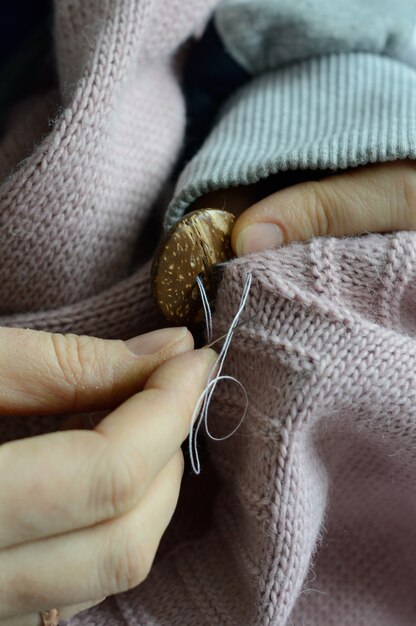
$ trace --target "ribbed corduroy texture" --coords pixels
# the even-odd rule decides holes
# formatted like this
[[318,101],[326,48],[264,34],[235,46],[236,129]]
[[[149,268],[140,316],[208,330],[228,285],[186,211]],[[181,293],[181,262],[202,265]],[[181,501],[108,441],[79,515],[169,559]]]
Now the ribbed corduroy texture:
[[166,227],[171,226],[195,199],[207,192],[233,185],[253,183],[272,174],[297,169],[313,169],[332,170],[363,164],[416,156],[416,70],[402,62],[368,53],[350,53],[329,55],[295,63],[256,78],[236,93],[226,104],[215,127],[201,149],[185,168],[178,181],[175,198],[165,218]]
[[[69,620],[69,626],[328,626],[413,626],[416,621],[416,551],[414,486],[416,481],[416,238],[412,233],[338,240],[320,240],[229,262],[217,300],[215,336],[226,330],[235,312],[247,270],[253,272],[253,286],[245,313],[257,317],[233,339],[226,371],[241,380],[249,395],[249,411],[240,430],[226,442],[209,442],[209,454],[202,455],[202,477],[185,479],[180,503],[152,572],[144,584]],[[138,0],[57,1],[57,52],[60,71],[60,109],[49,135],[37,138],[32,153],[25,137],[30,106],[19,110],[0,149],[2,170],[12,172],[1,191],[0,222],[1,323],[116,336],[157,324],[150,298],[147,264],[128,277],[136,238],[177,153],[184,121],[181,96],[168,57],[180,41],[204,20],[212,3]],[[322,166],[359,163],[358,155],[374,160],[414,153],[414,73],[396,62],[369,55],[324,57],[283,70],[285,94],[272,96],[275,103],[287,102],[278,142],[274,134],[273,117],[252,106],[256,96],[251,86],[245,104],[239,94],[216,132],[227,139],[230,156],[233,138],[223,134],[224,123],[237,133],[240,127],[229,119],[237,112],[245,133],[264,138],[285,151],[273,153],[276,164],[283,153],[294,167],[313,167],[317,140]],[[231,431],[240,417],[244,402],[238,387],[220,385],[211,412],[211,431],[220,434]],[[54,431],[58,422],[50,417],[20,420],[15,417],[0,419],[0,441]],[[313,83],[316,102],[321,84],[330,115],[303,106]],[[50,98],[46,94],[33,111],[45,133]],[[255,176],[269,149],[266,141],[261,156],[248,143],[248,156]],[[258,80],[258,86],[281,85],[277,73]],[[225,184],[234,164],[224,159]],[[257,102],[264,103],[266,90],[259,89]],[[339,93],[337,117],[331,97]],[[298,133],[300,110],[306,116]]]

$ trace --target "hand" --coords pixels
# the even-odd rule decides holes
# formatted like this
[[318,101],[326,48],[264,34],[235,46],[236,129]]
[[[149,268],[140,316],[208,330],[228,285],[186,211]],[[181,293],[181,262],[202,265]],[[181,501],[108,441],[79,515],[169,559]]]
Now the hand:
[[314,237],[330,235],[337,237],[357,235],[368,232],[382,233],[403,230],[412,230],[416,228],[416,168],[414,163],[409,160],[368,166],[345,172],[322,179],[318,182],[305,182],[271,194],[245,209],[237,220],[232,233],[232,246],[238,256],[298,241],[305,241]]
[[192,336],[184,329],[164,329],[124,342],[83,337],[55,335],[28,330],[0,329],[0,414],[14,415],[83,411],[112,406],[142,388],[107,416],[92,430],[61,431],[0,445],[0,626],[39,626],[39,611],[58,607],[63,620],[99,602],[106,596],[127,590],[139,584],[147,576],[161,537],[175,510],[183,468],[183,459],[180,447],[188,432],[192,413],[216,356],[212,350],[193,350]]

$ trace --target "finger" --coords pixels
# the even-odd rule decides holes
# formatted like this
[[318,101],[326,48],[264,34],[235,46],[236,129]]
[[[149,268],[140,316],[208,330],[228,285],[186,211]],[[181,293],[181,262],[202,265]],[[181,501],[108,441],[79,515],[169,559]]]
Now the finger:
[[[0,626],[41,626],[42,620],[39,612],[24,615],[20,615],[4,620],[0,620]],[[59,623],[63,620],[67,620],[74,616],[103,602],[107,598],[102,598],[99,600],[87,602],[74,606],[58,609]]]
[[15,415],[80,412],[110,408],[118,404],[141,388],[153,370],[165,360],[183,351],[193,349],[193,339],[187,328],[170,328],[152,332],[124,342],[120,340],[105,340],[87,336],[53,334],[45,332],[11,328],[0,328],[0,414]]
[[367,232],[387,232],[401,230],[412,230],[416,228],[416,167],[410,162],[397,162],[370,166],[326,178],[318,182],[306,182],[283,190],[268,196],[247,209],[237,220],[232,235],[232,246],[238,256],[298,241],[305,241],[314,237],[330,235],[338,237],[358,235]]
[[120,517],[89,528],[4,550],[1,554],[0,565],[1,596],[0,609],[0,620],[19,615],[42,610],[46,607],[70,606],[86,602],[93,597],[101,597],[123,592],[140,584],[148,575],[159,543],[176,507],[183,470],[183,455],[179,449],[157,476],[141,501],[134,509]]
[[132,397],[98,424],[95,431],[63,431],[8,443],[0,447],[0,548],[88,526],[119,515],[135,506],[154,478],[179,447],[188,434],[192,413],[216,356],[215,351],[204,349],[183,354],[164,363],[147,381],[144,391]]
[[111,412],[109,411],[101,411],[99,412],[95,412],[83,414],[77,414],[71,415],[62,421],[59,427],[59,431],[74,430],[93,430],[101,420]]

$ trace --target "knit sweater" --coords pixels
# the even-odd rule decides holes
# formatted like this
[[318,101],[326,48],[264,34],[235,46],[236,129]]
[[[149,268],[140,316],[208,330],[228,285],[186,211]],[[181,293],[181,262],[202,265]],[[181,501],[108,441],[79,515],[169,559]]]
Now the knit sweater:
[[[416,476],[416,234],[401,233],[340,239],[324,238],[227,262],[215,305],[214,336],[225,333],[237,308],[247,271],[254,275],[244,317],[256,316],[232,340],[226,371],[244,384],[250,401],[241,429],[224,442],[209,441],[201,459],[202,476],[186,475],[176,513],[164,537],[150,575],[140,587],[112,598],[68,621],[69,626],[285,626],[410,626],[416,622],[416,500],[413,493]],[[125,337],[162,325],[150,296],[149,259],[137,249],[152,210],[166,213],[165,224],[173,222],[203,190],[252,181],[289,169],[335,169],[373,161],[416,156],[416,72],[407,62],[412,59],[412,8],[409,2],[395,2],[389,13],[376,13],[380,3],[349,2],[353,24],[336,16],[329,2],[256,2],[270,13],[251,30],[259,39],[250,39],[248,26],[263,13],[247,1],[225,1],[217,8],[216,25],[230,54],[254,77],[227,100],[207,140],[182,173],[173,199],[166,184],[183,142],[185,111],[173,55],[191,33],[200,35],[216,0],[55,0],[55,33],[58,85],[15,107],[0,145],[0,169],[4,179],[0,192],[0,324],[86,333],[107,337]],[[217,435],[232,431],[245,405],[239,386],[220,384],[210,409],[210,431]],[[60,417],[1,418],[0,442],[55,430]],[[287,57],[287,45],[267,47],[275,25],[295,29],[293,56]]]

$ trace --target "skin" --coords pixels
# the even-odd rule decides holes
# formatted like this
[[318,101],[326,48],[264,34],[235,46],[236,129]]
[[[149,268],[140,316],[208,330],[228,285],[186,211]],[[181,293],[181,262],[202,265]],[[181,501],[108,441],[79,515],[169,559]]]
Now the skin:
[[[254,224],[269,223],[278,225],[282,231],[284,244],[296,241],[307,241],[313,237],[330,235],[336,237],[353,236],[368,232],[384,233],[393,231],[412,230],[416,228],[416,166],[410,161],[374,165],[325,178],[317,182],[306,182],[270,195],[256,203],[241,215],[235,226],[233,234],[233,247],[240,255],[248,228]],[[262,249],[262,243],[260,239],[258,248],[252,250]]]
[[[212,350],[193,350],[192,335],[182,328],[174,338],[163,330],[137,338],[129,344],[86,337],[55,335],[28,330],[0,329],[0,413],[22,419],[42,413],[80,413],[88,411],[106,411],[92,422],[82,416],[70,417],[62,431],[0,445],[0,626],[39,626],[39,611],[58,606],[62,620],[101,601],[105,596],[125,591],[141,583],[148,574],[159,542],[176,506],[183,469],[181,446],[189,431],[191,416],[216,356]],[[416,171],[412,162],[407,161],[370,166],[278,190],[270,189],[270,183],[232,189],[205,196],[193,208],[223,206],[239,214],[231,239],[236,254],[241,254],[248,228],[264,223],[279,225],[283,234],[283,245],[317,236],[352,236],[367,232],[386,232],[416,228]],[[253,252],[270,247],[270,239],[257,235]]]
[[314,237],[331,235],[335,237],[354,236],[369,232],[382,233],[416,229],[416,166],[413,161],[405,160],[396,162],[379,164],[358,168],[314,181],[307,181],[276,191],[270,191],[270,181],[247,187],[238,187],[207,194],[194,204],[194,208],[211,207],[225,208],[239,215],[232,233],[232,244],[234,252],[239,256],[272,247],[265,232],[254,238],[250,250],[243,250],[249,228],[262,224],[276,225],[281,229],[283,238],[281,245],[309,240]]
[[[0,625],[5,626],[39,626],[39,610],[58,607],[62,620],[99,602],[106,596],[125,591],[140,584],[148,574],[161,538],[176,506],[183,470],[183,457],[180,447],[189,432],[192,413],[217,355],[211,349],[193,350],[193,337],[184,329],[177,329],[176,341],[160,348],[162,331],[155,331],[145,349],[158,348],[154,354],[134,355],[122,341],[108,341],[86,337],[55,335],[28,330],[0,329],[0,371],[7,376],[0,389],[0,414],[21,416],[49,412],[90,410],[94,400],[101,409],[114,405],[113,390],[121,404],[109,413],[91,430],[71,429],[3,444],[0,448]],[[144,340],[129,345],[138,351]]]

